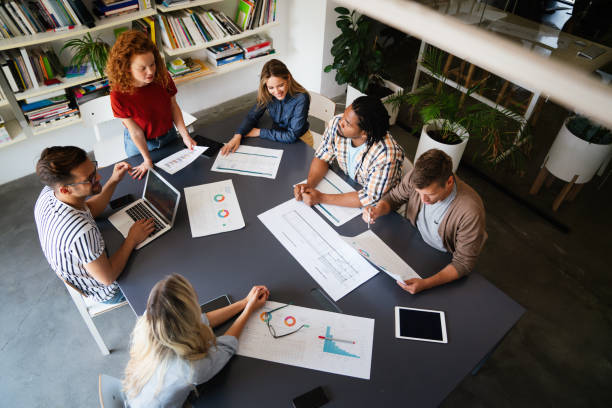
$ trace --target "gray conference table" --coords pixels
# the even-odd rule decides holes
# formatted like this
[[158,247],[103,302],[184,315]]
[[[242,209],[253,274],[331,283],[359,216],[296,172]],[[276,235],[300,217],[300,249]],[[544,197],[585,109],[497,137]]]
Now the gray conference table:
[[[321,385],[331,397],[329,407],[388,406],[437,406],[496,346],[524,313],[524,309],[475,271],[466,278],[416,295],[406,293],[386,274],[380,273],[338,301],[337,305],[343,313],[375,319],[374,340],[370,380],[366,380],[237,356],[212,380],[199,387],[200,395],[194,406],[244,407],[248,406],[289,407],[293,398]],[[185,201],[182,196],[173,230],[133,253],[118,282],[134,312],[139,315],[144,312],[148,295],[154,284],[168,274],[176,272],[186,276],[196,289],[201,303],[223,294],[229,294],[234,301],[243,298],[254,284],[266,284],[271,292],[271,300],[321,309],[322,305],[310,292],[318,285],[257,218],[259,214],[292,198],[292,185],[306,177],[314,151],[302,142],[287,145],[249,137],[245,144],[285,150],[276,180],[210,171],[214,160],[203,156],[175,175],[159,172],[184,195],[183,188],[232,178],[246,225],[242,230],[193,239],[191,235]],[[372,230],[422,276],[430,276],[447,264],[450,257],[431,248],[422,241],[418,232],[406,219],[394,213],[377,220]],[[394,306],[404,306],[445,311],[449,343],[441,344],[396,339],[394,335]],[[237,116],[202,128],[194,133],[221,141],[228,140],[241,117]],[[124,238],[104,219],[98,222],[111,254],[119,247]],[[141,196],[143,184],[126,176],[116,189],[115,198],[127,193]],[[336,229],[341,235],[357,235],[368,227],[359,217]],[[177,143],[152,154],[154,162],[184,147]],[[110,168],[100,170],[104,181],[110,176]],[[142,159],[138,156],[127,161],[137,165]]]

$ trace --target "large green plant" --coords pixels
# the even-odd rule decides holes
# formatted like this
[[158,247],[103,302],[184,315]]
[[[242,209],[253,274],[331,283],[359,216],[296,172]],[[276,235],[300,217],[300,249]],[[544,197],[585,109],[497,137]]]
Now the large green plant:
[[382,52],[378,49],[371,19],[364,15],[360,15],[343,7],[334,8],[339,15],[335,24],[342,31],[332,42],[331,53],[334,59],[332,64],[325,67],[324,72],[336,71],[335,78],[338,84],[348,83],[365,94],[370,82],[381,82],[379,74],[382,68],[383,62]]
[[70,63],[74,65],[79,66],[86,62],[91,62],[94,70],[101,76],[105,76],[104,70],[107,62],[110,46],[98,37],[94,39],[89,32],[81,39],[72,39],[66,42],[60,51],[60,53],[69,47],[74,53]]
[[443,75],[443,65],[447,55],[441,51],[430,46],[423,55],[422,65],[435,75],[436,79],[429,77],[429,83],[412,92],[403,91],[390,97],[385,102],[391,104],[397,110],[401,104],[406,103],[415,108],[424,123],[439,119],[443,119],[443,126],[440,130],[443,143],[453,144],[462,141],[458,135],[462,133],[462,128],[467,130],[471,139],[482,141],[482,149],[476,153],[486,163],[496,165],[503,159],[509,159],[515,168],[522,167],[523,152],[520,146],[526,146],[531,137],[529,126],[522,116],[506,108],[500,107],[496,109],[482,103],[470,100],[469,96],[482,88],[480,83],[467,90],[464,103],[462,103],[462,93],[446,84],[447,79]]

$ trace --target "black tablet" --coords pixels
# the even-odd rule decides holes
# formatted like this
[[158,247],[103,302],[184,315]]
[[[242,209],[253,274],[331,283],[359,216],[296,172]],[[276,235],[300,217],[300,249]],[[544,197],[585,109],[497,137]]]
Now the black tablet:
[[448,343],[447,336],[444,312],[424,309],[409,308],[396,306],[395,311],[396,335],[397,338],[431,342]]
[[195,135],[193,138],[196,142],[198,146],[208,147],[208,149],[202,153],[204,155],[208,157],[215,157],[219,151],[225,144],[210,139],[200,135]]

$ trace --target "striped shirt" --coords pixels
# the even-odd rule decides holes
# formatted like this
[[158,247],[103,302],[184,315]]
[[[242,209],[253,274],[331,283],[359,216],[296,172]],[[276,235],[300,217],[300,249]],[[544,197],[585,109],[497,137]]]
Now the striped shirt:
[[52,269],[64,280],[75,286],[88,296],[99,302],[105,301],[112,298],[118,290],[117,282],[107,286],[100,283],[87,273],[84,265],[98,259],[105,249],[105,244],[102,236],[89,209],[85,210],[78,210],[56,198],[53,189],[45,186],[38,198],[34,209],[35,217],[39,238],[43,252]]
[[[404,155],[403,150],[388,132],[380,142],[375,143],[368,149],[367,147],[357,154],[354,160],[357,164],[354,180],[364,187],[358,192],[361,205],[365,207],[376,203],[382,196],[386,192],[397,184],[401,178],[401,172]],[[349,174],[349,146],[351,146],[351,139],[338,135],[339,123],[343,115],[337,115],[331,119],[323,136],[323,141],[314,156],[330,164],[335,158],[340,168],[344,173]]]

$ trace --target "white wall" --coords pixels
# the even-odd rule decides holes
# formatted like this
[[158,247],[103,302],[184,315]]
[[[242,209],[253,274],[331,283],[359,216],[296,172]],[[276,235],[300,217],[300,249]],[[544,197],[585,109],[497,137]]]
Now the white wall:
[[[271,33],[279,59],[285,62],[296,79],[306,88],[333,98],[344,92],[346,87],[335,84],[333,73],[324,74],[322,69],[332,61],[329,52],[332,40],[339,31],[335,26],[336,13],[332,10],[338,4],[330,0],[280,0],[278,4],[279,26],[272,28]],[[88,151],[92,150],[95,139],[93,132],[82,125],[78,124],[40,135],[36,135],[21,142],[0,149],[0,185],[34,172],[36,162],[42,150],[46,147],[56,145],[77,145]],[[182,109],[188,112],[197,112],[257,90],[258,78],[263,61],[250,67],[231,72],[217,77],[179,85],[177,100]],[[103,131],[121,131],[121,125],[111,124],[104,127]]]

